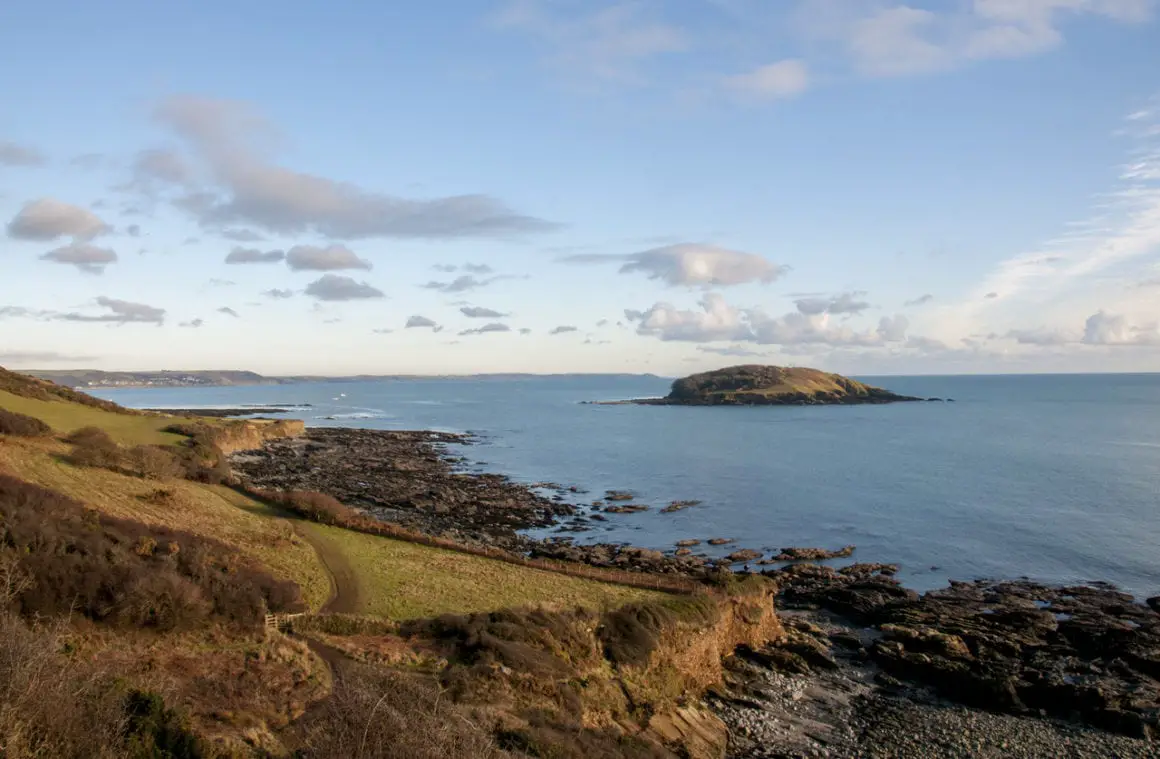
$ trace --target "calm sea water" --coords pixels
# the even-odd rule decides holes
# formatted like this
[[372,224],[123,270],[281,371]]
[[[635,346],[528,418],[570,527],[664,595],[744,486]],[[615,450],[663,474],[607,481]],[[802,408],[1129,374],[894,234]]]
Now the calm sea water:
[[622,541],[665,550],[681,538],[735,537],[739,546],[757,548],[857,545],[856,560],[900,563],[906,583],[921,590],[955,579],[1028,577],[1050,583],[1110,581],[1140,596],[1160,593],[1160,375],[863,377],[900,393],[954,398],[957,402],[809,408],[702,408],[580,405],[577,401],[663,395],[669,381],[644,377],[582,377],[419,380],[305,384],[264,387],[112,390],[98,393],[128,406],[149,407],[266,403],[312,403],[292,414],[316,425],[472,431],[486,436],[486,444],[465,449],[475,465],[530,482],[547,480],[589,488],[595,498],[606,489],[629,489],[654,507],[678,499],[700,499],[704,504],[675,514],[644,513],[614,517],[596,531],[577,534],[577,540]]

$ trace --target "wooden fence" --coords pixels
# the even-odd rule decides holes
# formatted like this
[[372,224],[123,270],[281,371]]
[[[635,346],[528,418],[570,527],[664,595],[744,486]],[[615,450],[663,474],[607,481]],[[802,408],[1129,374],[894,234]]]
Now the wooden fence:
[[290,613],[288,614],[267,614],[265,617],[265,628],[267,633],[284,631],[290,624],[292,619],[303,616],[306,613]]

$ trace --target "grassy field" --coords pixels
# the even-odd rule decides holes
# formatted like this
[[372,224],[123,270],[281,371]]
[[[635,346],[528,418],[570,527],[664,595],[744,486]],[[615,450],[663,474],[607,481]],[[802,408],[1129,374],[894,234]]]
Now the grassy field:
[[[332,571],[349,609],[334,609],[376,615],[398,620],[527,605],[606,608],[662,594],[518,566],[481,557],[300,521],[226,487],[176,480],[159,483],[99,468],[76,467],[63,460],[70,447],[57,440],[0,439],[0,470],[78,499],[103,513],[215,538],[258,560],[278,576],[298,582],[312,611],[322,608],[332,593]],[[0,391],[0,407],[40,418],[62,433],[91,424],[103,428],[122,444],[175,442],[181,438],[160,431],[172,419],[120,414],[67,402],[35,400]],[[157,489],[171,491],[163,501],[152,496]]]
[[358,585],[359,596],[357,612],[400,620],[427,617],[441,614],[493,610],[511,606],[544,605],[571,607],[610,608],[632,601],[664,597],[656,592],[604,583],[518,566],[476,556],[369,535],[312,523],[303,523],[299,526],[323,549],[334,551],[345,557]]
[[[102,469],[74,467],[61,459],[68,447],[58,442],[9,439],[0,443],[0,470],[7,470],[21,478],[73,497],[105,514],[173,528],[217,539],[260,561],[276,575],[298,582],[311,609],[319,609],[330,593],[330,577],[317,554],[295,530],[295,523],[269,507],[222,486],[212,486],[181,480],[158,483]],[[173,492],[163,506],[145,499],[159,487]]]
[[118,414],[87,406],[59,401],[46,401],[18,396],[0,389],[0,408],[36,417],[44,421],[58,432],[66,434],[76,429],[87,426],[96,426],[105,430],[118,442],[125,445],[148,444],[173,444],[183,440],[180,436],[160,431],[166,426],[174,422],[172,418],[137,415]]

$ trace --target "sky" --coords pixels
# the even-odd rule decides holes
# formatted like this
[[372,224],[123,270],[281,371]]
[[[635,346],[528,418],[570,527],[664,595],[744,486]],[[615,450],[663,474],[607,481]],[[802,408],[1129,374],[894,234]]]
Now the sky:
[[736,363],[792,364],[856,374],[1160,371],[1160,1],[1142,0],[446,0],[440,3],[43,1],[0,5],[0,365],[28,369],[247,369],[269,374],[645,372],[675,376]]

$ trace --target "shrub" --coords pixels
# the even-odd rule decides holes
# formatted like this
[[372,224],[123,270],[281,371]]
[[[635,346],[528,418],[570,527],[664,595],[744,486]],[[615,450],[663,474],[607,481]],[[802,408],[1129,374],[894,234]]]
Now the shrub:
[[155,488],[149,493],[138,497],[148,503],[161,506],[172,506],[176,501],[176,491],[170,488]]
[[125,704],[127,718],[127,734],[125,742],[128,755],[132,757],[176,759],[199,759],[207,754],[200,741],[192,732],[179,713],[166,707],[161,697],[151,692],[134,690],[128,694]]
[[66,440],[74,445],[67,459],[75,465],[99,468],[116,469],[120,466],[122,458],[122,452],[120,448],[105,431],[95,427],[86,427],[78,430],[69,435]]
[[34,417],[14,412],[4,409],[0,409],[0,435],[9,435],[23,437],[40,437],[49,435],[52,431],[51,427],[41,420]]
[[76,445],[93,444],[101,445],[116,444],[106,431],[99,427],[93,426],[86,426],[77,429],[70,433],[65,438],[66,442]]
[[0,552],[19,557],[19,567],[33,582],[15,597],[15,605],[23,614],[59,615],[75,612],[104,623],[165,629],[191,628],[215,618],[254,627],[261,626],[266,611],[294,611],[303,608],[300,590],[294,583],[274,578],[222,543],[188,533],[100,515],[61,494],[0,474]]
[[146,479],[161,480],[173,479],[182,475],[183,471],[176,458],[169,452],[157,446],[145,445],[138,445],[126,451],[125,460],[127,465],[135,474]]
[[315,522],[328,525],[342,526],[350,523],[358,514],[331,496],[321,493],[309,491],[288,491],[275,494],[274,498],[279,504],[298,515]]
[[441,759],[456,757],[499,759],[513,756],[498,747],[492,735],[464,709],[440,697],[440,689],[430,681],[391,672],[377,671],[363,665],[343,666],[341,677],[336,678],[331,696],[313,708],[296,724],[302,744],[297,755],[305,759],[329,759],[333,757],[351,757],[403,759]]

